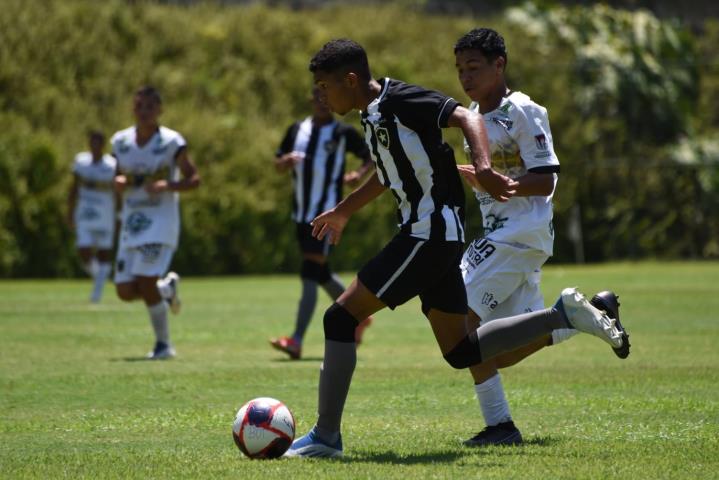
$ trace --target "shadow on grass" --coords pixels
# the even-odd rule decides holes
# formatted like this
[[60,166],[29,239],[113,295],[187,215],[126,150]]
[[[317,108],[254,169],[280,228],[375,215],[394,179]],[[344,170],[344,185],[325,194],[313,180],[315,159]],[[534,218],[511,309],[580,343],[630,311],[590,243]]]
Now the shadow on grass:
[[273,362],[284,363],[289,363],[312,362],[321,362],[323,359],[323,357],[303,357],[299,359],[281,358],[277,358],[272,360]]
[[144,356],[137,356],[135,357],[118,357],[112,358],[111,357],[110,362],[118,362],[122,361],[127,362],[137,362],[152,361],[156,361]]
[[431,463],[452,463],[461,458],[487,454],[496,455],[517,455],[526,454],[525,449],[531,447],[547,447],[558,443],[558,439],[547,436],[536,436],[525,440],[521,445],[511,446],[496,446],[485,448],[479,447],[475,448],[463,447],[459,450],[449,450],[417,454],[403,455],[390,451],[378,453],[361,453],[351,454],[348,458],[338,460],[344,462],[359,462],[409,465]]

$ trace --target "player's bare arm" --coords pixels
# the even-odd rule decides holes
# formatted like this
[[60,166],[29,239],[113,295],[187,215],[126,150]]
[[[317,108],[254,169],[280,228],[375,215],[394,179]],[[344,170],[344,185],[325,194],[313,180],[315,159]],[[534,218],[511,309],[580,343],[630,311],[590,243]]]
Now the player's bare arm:
[[150,193],[159,193],[163,191],[175,191],[179,192],[192,190],[197,188],[200,183],[200,178],[199,173],[195,165],[190,158],[185,148],[178,155],[176,160],[182,174],[182,179],[176,182],[170,182],[166,180],[158,180],[147,185],[146,190]]
[[[516,185],[514,195],[519,197],[530,196],[548,196],[552,194],[555,184],[554,175],[551,173],[537,173],[529,172],[515,179]],[[476,177],[474,165],[461,164],[457,166],[461,177],[465,180],[468,185],[474,188],[480,188],[481,186]]]
[[330,244],[338,244],[344,228],[352,215],[360,209],[383,193],[387,188],[380,181],[375,171],[364,184],[350,194],[334,208],[316,217],[311,223],[313,227],[312,235],[320,240],[324,239],[326,235],[330,235]]
[[68,199],[67,224],[72,228],[74,228],[74,212],[77,204],[77,200],[79,191],[79,184],[77,176],[78,175],[74,175],[72,184],[68,195]]
[[457,107],[449,118],[448,125],[462,129],[464,136],[470,148],[470,158],[475,171],[476,180],[495,200],[504,202],[516,194],[516,182],[492,169],[489,143],[483,118],[479,115],[463,107]]
[[303,158],[301,154],[297,152],[290,152],[282,155],[276,156],[274,161],[275,167],[278,172],[284,172],[290,169],[300,162]]
[[355,170],[350,172],[346,173],[343,180],[345,184],[352,186],[358,185],[361,180],[369,173],[373,166],[373,162],[370,156],[368,154],[363,160],[362,165]]

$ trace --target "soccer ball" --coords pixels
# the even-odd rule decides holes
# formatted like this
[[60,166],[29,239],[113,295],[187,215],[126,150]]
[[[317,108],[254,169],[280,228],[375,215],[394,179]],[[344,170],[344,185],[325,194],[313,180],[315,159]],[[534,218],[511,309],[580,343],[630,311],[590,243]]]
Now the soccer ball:
[[291,445],[295,435],[295,422],[292,413],[281,401],[272,398],[260,397],[249,401],[240,408],[233,423],[233,438],[239,450],[251,459],[266,459],[277,458],[283,455]]

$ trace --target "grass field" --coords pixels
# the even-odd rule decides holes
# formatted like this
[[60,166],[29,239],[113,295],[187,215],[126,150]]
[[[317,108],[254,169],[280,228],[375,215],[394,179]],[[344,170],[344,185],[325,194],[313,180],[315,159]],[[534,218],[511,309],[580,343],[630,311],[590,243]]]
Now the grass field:
[[515,420],[528,442],[523,446],[479,450],[463,448],[459,442],[482,427],[469,373],[452,370],[443,360],[416,302],[379,315],[359,352],[359,359],[344,418],[345,459],[335,461],[303,460],[250,461],[240,455],[231,438],[231,424],[238,406],[256,396],[271,396],[284,400],[296,415],[299,435],[305,433],[315,419],[317,378],[322,354],[321,313],[329,302],[323,297],[307,338],[304,360],[291,363],[267,346],[269,336],[290,333],[300,283],[292,276],[183,280],[184,312],[172,320],[172,331],[179,357],[167,362],[138,361],[152,345],[151,330],[142,304],[120,304],[109,287],[102,305],[88,306],[89,281],[0,281],[0,478],[9,478],[339,478],[483,478],[719,478],[719,263],[642,263],[579,267],[548,267],[542,284],[549,303],[563,286],[576,285],[588,292],[612,286],[622,297],[622,317],[632,336],[633,352],[627,361],[619,361],[602,341],[585,335],[544,351],[502,373]]

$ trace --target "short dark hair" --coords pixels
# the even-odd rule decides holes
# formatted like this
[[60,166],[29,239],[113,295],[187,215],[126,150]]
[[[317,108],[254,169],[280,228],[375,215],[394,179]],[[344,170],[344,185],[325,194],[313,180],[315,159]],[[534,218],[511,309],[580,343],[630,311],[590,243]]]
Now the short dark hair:
[[91,129],[87,131],[87,137],[90,141],[91,140],[96,138],[104,142],[106,137],[103,131],[96,129]]
[[153,86],[149,85],[144,85],[137,89],[134,96],[144,96],[152,98],[160,104],[162,104],[162,99],[158,89]]
[[471,50],[478,50],[486,57],[488,61],[493,61],[499,57],[503,57],[507,62],[507,53],[504,39],[497,31],[487,28],[475,28],[470,31],[461,37],[454,46],[454,53],[456,54],[462,51]]
[[314,73],[318,71],[330,73],[340,72],[345,73],[351,71],[357,74],[365,80],[369,80],[371,76],[367,54],[361,45],[349,39],[335,39],[325,44],[312,58],[309,65],[309,70]]

